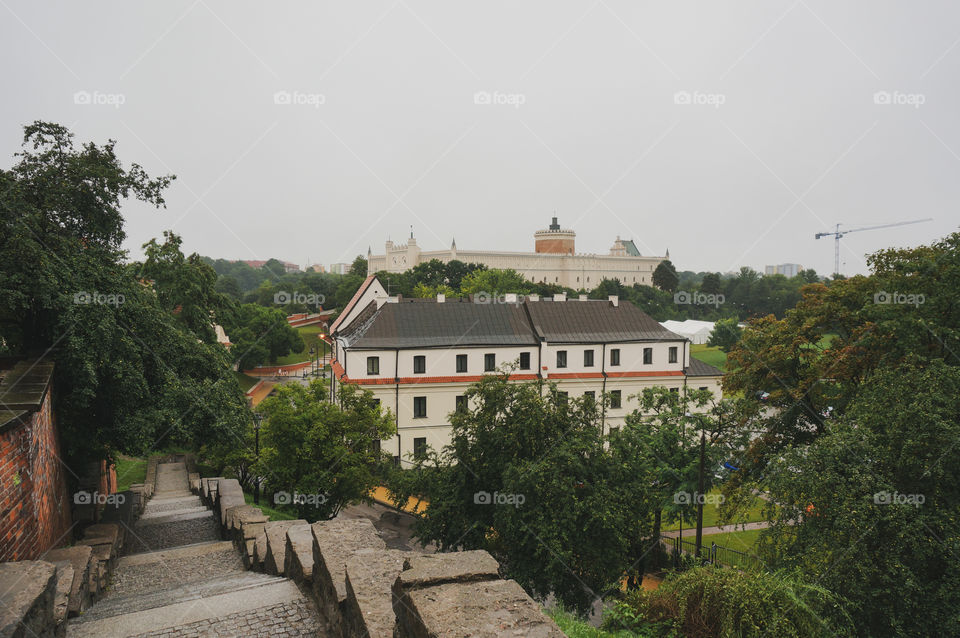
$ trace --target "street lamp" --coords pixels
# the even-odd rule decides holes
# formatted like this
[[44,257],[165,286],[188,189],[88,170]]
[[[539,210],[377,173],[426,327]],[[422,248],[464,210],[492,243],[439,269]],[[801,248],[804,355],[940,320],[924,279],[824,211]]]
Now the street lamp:
[[[255,435],[255,453],[256,463],[255,467],[258,466],[259,460],[259,433],[263,418],[261,413],[256,412],[253,414]],[[254,503],[259,505],[260,499],[260,481],[258,473],[254,478]]]
[[311,346],[309,352],[312,366],[312,371],[315,375],[316,371],[316,364],[314,355],[316,351],[316,346]]
[[688,412],[686,416],[692,420],[696,420],[700,426],[700,432],[701,434],[698,479],[697,498],[697,521],[695,545],[695,557],[699,558],[701,553],[702,539],[703,504],[705,499],[704,492],[705,448],[705,432],[702,422],[700,422],[699,416]]

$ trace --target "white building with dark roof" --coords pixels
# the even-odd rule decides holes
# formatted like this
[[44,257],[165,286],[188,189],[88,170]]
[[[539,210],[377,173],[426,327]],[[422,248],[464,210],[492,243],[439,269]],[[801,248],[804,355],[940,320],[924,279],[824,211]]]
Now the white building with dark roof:
[[616,279],[628,286],[635,284],[652,285],[652,273],[662,261],[669,258],[669,250],[665,256],[642,256],[633,240],[623,240],[618,236],[607,254],[577,253],[575,249],[576,234],[573,230],[561,228],[555,216],[549,227],[534,233],[535,252],[508,252],[458,249],[455,239],[448,250],[423,251],[418,245],[412,231],[408,242],[403,244],[386,241],[384,255],[375,255],[368,249],[368,274],[379,272],[399,273],[434,259],[447,263],[454,260],[485,265],[491,269],[514,269],[531,281],[539,283],[556,284],[575,289],[593,289],[604,279]]
[[719,398],[722,372],[690,357],[690,341],[668,330],[633,305],[616,299],[596,300],[507,295],[503,303],[482,303],[470,298],[405,299],[388,296],[377,278],[370,276],[331,328],[334,384],[352,383],[370,389],[382,407],[390,409],[396,421],[397,435],[380,445],[404,463],[428,445],[438,450],[450,442],[449,415],[457,409],[467,388],[487,374],[497,373],[504,364],[516,365],[511,378],[518,381],[549,380],[570,396],[610,394],[611,403],[603,412],[604,429],[621,425],[626,414],[637,408],[635,396],[645,387],[665,386],[682,393],[687,387],[709,389]]

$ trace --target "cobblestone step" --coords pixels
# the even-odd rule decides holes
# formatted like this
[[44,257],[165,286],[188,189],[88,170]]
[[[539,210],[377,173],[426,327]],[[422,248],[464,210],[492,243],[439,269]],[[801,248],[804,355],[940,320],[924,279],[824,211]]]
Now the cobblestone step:
[[294,582],[285,578],[244,570],[242,559],[231,542],[221,540],[218,517],[188,490],[186,467],[183,463],[166,463],[158,466],[154,493],[141,517],[128,532],[123,556],[117,560],[111,584],[104,597],[79,617],[67,622],[65,636],[79,638],[105,638],[161,636],[169,638],[256,636],[329,636],[328,629],[323,623],[312,601],[308,600]]
[[104,598],[76,620],[81,623],[173,605],[189,601],[196,601],[225,594],[238,592],[284,581],[282,577],[273,576],[254,572],[237,571],[227,574],[222,574],[210,579],[185,583],[178,581],[173,587],[157,573],[157,584],[167,589],[152,589],[148,591],[138,591],[128,595],[120,593]]
[[173,637],[202,636],[328,636],[326,629],[294,583],[286,579],[277,579],[272,583],[236,591],[187,600],[164,606],[86,622],[70,621],[66,633],[67,638],[111,638],[157,636]]
[[153,519],[161,517],[186,514],[192,514],[202,512],[210,512],[207,508],[201,505],[184,507],[182,505],[175,508],[167,509],[149,509],[138,519],[141,521]]

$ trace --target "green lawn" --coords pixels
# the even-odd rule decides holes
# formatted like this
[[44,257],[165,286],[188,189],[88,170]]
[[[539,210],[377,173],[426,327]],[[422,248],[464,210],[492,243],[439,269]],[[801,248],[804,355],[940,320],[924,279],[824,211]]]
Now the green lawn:
[[549,609],[544,609],[544,613],[556,622],[565,635],[571,638],[637,638],[638,635],[632,632],[624,630],[613,632],[606,631],[599,629],[593,627],[573,614],[560,608],[553,608]]
[[736,550],[747,552],[752,552],[756,544],[760,534],[764,530],[745,530],[739,531],[705,535],[703,537],[703,542],[708,546],[712,543]]
[[304,342],[304,349],[297,353],[293,353],[277,359],[277,365],[287,365],[311,360],[309,352],[311,347],[318,347],[322,348],[321,352],[329,352],[329,346],[318,337],[325,332],[320,325],[310,325],[296,328]]
[[[728,524],[733,525],[738,523],[751,522],[756,522],[765,520],[762,512],[764,505],[764,501],[759,498],[755,498],[753,503],[750,508]],[[705,504],[703,512],[703,527],[712,527],[718,524],[720,512],[720,508],[719,504]],[[662,526],[662,531],[670,531],[679,529],[679,522]],[[687,529],[695,526],[695,519],[691,521],[685,521],[683,527]],[[714,489],[708,493],[712,495],[720,495],[719,489]]]
[[115,467],[117,482],[117,491],[124,491],[128,489],[130,485],[144,482],[147,468],[147,459],[130,457],[119,455],[116,460]]
[[703,362],[713,366],[726,373],[726,354],[718,347],[710,347],[705,344],[691,344],[690,349],[691,356]]
[[259,380],[253,377],[251,377],[238,371],[234,371],[235,376],[242,391],[245,393],[251,389]]
[[[269,506],[269,497],[261,492],[260,504],[256,506],[261,509],[264,515],[269,516],[271,520],[293,520],[297,519],[297,515],[292,515]],[[245,502],[249,505],[253,505],[253,496],[252,492],[244,492]]]

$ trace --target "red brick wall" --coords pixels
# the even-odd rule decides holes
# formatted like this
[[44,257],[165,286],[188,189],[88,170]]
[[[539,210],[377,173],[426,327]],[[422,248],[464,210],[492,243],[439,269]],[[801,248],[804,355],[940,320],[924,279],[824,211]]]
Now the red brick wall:
[[574,254],[575,242],[573,239],[535,239],[535,253],[565,254]]
[[39,410],[25,418],[23,423],[7,425],[0,434],[0,561],[25,560],[34,559],[50,548],[62,545],[68,541],[71,524],[71,502],[65,479],[66,470],[60,460],[59,439],[51,406],[51,393],[48,388]]

